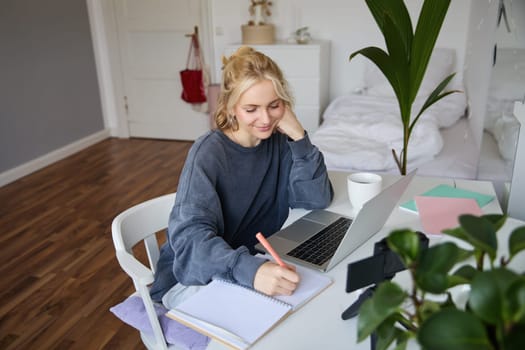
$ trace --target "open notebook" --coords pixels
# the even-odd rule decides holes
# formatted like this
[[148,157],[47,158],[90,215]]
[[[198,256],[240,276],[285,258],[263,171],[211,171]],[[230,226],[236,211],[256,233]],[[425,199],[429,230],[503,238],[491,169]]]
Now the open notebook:
[[222,280],[214,280],[205,287],[167,313],[167,316],[184,324],[233,348],[240,349],[245,349],[249,347],[292,312],[296,310],[333,283],[331,278],[309,269],[299,266],[295,266],[302,280],[292,296],[281,296],[271,297],[245,287]]

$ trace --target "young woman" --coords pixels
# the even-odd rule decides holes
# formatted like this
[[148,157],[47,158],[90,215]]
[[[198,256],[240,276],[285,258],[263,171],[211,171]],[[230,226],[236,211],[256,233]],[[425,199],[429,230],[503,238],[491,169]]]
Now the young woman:
[[300,279],[296,272],[255,256],[256,232],[262,232],[266,237],[279,230],[286,219],[290,208],[324,208],[332,201],[333,193],[322,155],[318,149],[311,144],[308,136],[292,110],[292,98],[281,70],[270,58],[248,47],[241,47],[229,59],[223,58],[223,72],[221,89],[215,119],[217,127],[196,140],[189,153],[179,182],[175,204],[170,216],[168,231],[168,241],[162,248],[155,280],[151,290],[152,297],[157,301],[173,286],[179,282],[178,286],[204,285],[214,278],[222,278],[257,290],[270,295],[293,293]]

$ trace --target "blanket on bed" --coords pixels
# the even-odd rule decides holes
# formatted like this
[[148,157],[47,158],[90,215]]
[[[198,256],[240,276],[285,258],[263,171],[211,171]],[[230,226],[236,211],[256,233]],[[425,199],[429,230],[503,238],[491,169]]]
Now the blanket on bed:
[[[403,133],[397,100],[391,97],[358,94],[339,97],[332,101],[325,111],[323,117],[323,122],[319,128],[312,136],[312,141],[323,153],[328,169],[379,171],[397,169],[391,150],[395,149],[399,155],[403,144]],[[464,112],[465,102],[464,94],[453,94],[446,97],[427,110],[421,117],[414,128],[409,142],[408,155],[410,167],[415,167],[432,159],[439,153],[443,146],[443,142],[439,128],[443,126],[449,126],[456,122]],[[414,111],[419,111],[419,106],[425,101],[417,99],[414,105]]]

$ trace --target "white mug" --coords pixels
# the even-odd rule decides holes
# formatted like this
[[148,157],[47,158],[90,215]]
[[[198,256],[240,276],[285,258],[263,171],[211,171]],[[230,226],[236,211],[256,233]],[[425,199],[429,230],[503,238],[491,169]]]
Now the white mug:
[[382,186],[382,179],[380,175],[372,173],[360,172],[358,173],[353,173],[347,177],[347,183],[348,195],[353,208],[357,211],[369,200],[381,192]]

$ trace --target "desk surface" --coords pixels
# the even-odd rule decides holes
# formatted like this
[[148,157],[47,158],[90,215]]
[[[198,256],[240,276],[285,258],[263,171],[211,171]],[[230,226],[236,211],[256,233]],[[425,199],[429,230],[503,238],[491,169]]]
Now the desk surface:
[[[253,345],[252,349],[370,349],[369,340],[356,344],[356,318],[346,321],[341,319],[341,313],[358,298],[360,291],[345,293],[347,263],[368,257],[372,254],[374,243],[387,235],[395,228],[407,227],[417,230],[421,229],[418,215],[395,207],[384,228],[377,233],[340,263],[327,273],[333,278],[334,284],[314,299],[291,315],[269,333]],[[400,203],[426,191],[439,184],[449,184],[457,187],[489,194],[496,195],[492,183],[484,181],[458,180],[446,178],[415,177],[409,187],[401,198]],[[353,211],[348,199],[346,184],[347,173],[339,172],[329,172],[335,193],[334,200],[328,209],[337,213],[353,216]],[[483,213],[502,213],[501,208],[496,199],[483,208]],[[308,211],[301,209],[295,209],[290,211],[290,216],[285,224],[292,222]],[[392,174],[383,174],[383,187],[392,183],[399,177]],[[509,219],[504,228],[510,232],[511,228],[519,226],[520,221]],[[207,349],[226,349],[220,343],[212,341]],[[408,274],[400,273],[393,279],[398,282],[409,278]],[[439,242],[442,237],[430,237],[430,244]]]

